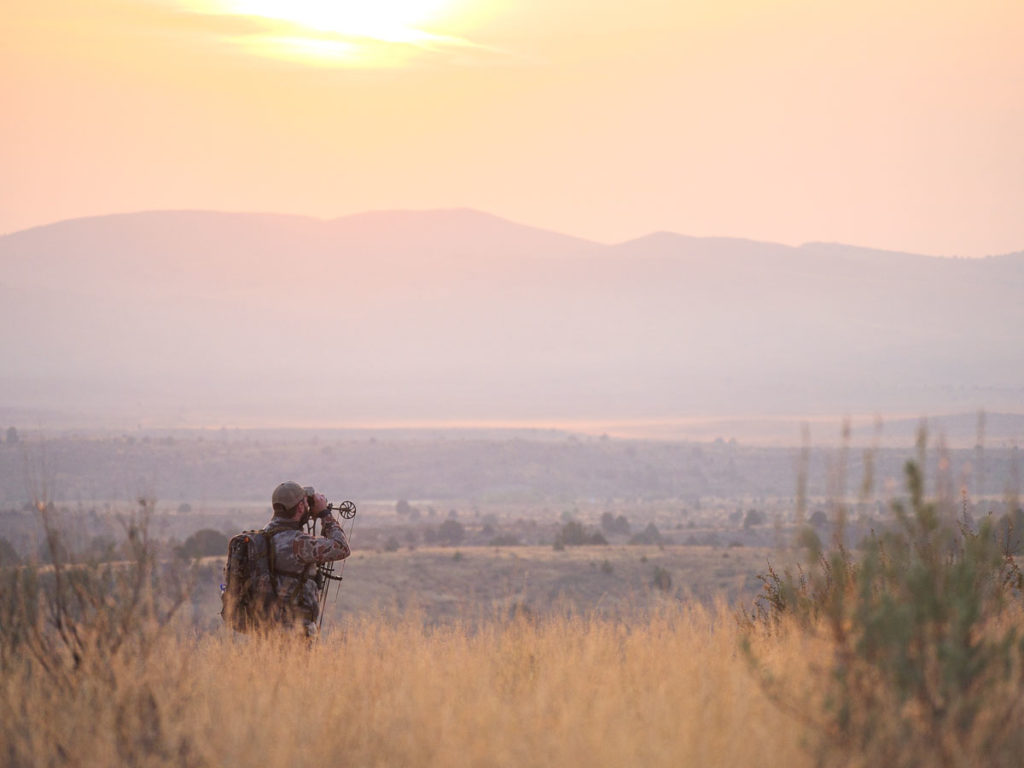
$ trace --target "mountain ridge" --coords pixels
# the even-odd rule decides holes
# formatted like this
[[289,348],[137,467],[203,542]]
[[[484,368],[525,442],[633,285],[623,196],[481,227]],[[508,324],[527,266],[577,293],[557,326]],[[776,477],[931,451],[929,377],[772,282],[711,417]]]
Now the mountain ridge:
[[[71,400],[81,410],[128,410],[147,422],[154,418],[211,421],[265,414],[268,421],[518,418],[670,418],[733,413],[1014,410],[1024,401],[1024,356],[1017,333],[1024,324],[1024,259],[951,259],[834,245],[792,246],[733,238],[701,238],[662,232],[617,244],[602,244],[523,225],[470,209],[372,213],[327,220],[281,214],[143,212],[68,221],[0,237],[0,346],[6,359],[0,382],[4,406],[47,410]],[[297,380],[287,360],[317,361],[309,376]]]
[[796,250],[825,250],[840,249],[896,257],[915,257],[948,261],[962,261],[975,262],[989,259],[1024,258],[1024,250],[982,256],[977,258],[928,254],[871,247],[831,241],[809,241],[796,245],[792,245],[746,237],[718,236],[698,236],[667,230],[657,230],[621,241],[604,243],[561,232],[554,229],[526,224],[471,207],[451,207],[432,209],[402,209],[370,210],[333,217],[318,217],[310,215],[252,211],[224,211],[212,209],[155,209],[74,217],[0,234],[0,241],[46,230],[68,229],[82,224],[163,218],[198,217],[227,221],[233,219],[251,223],[263,220],[330,227],[365,222],[394,223],[395,219],[427,221],[439,217],[465,216],[482,221],[555,236],[587,246],[615,248],[645,241],[681,239],[702,243],[744,243]]

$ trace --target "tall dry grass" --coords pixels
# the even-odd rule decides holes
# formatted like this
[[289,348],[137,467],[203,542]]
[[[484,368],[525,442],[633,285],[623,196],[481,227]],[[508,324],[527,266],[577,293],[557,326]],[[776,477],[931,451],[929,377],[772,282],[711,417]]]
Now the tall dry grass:
[[[414,617],[401,623],[364,620],[306,650],[300,642],[227,636],[160,637],[146,654],[119,652],[104,669],[78,675],[67,689],[51,684],[31,654],[8,666],[0,683],[0,761],[11,766],[77,765],[212,766],[577,766],[700,766],[810,765],[801,747],[802,726],[765,697],[740,653],[737,623],[728,611],[687,604],[635,622],[577,618],[501,621],[430,628]],[[806,668],[802,643],[795,635],[791,644],[768,640],[762,652],[789,675]]]
[[[546,616],[497,616],[436,627],[412,611],[400,619],[354,620],[310,649],[302,639],[194,633],[182,611],[187,605],[188,579],[157,558],[147,531],[149,504],[126,520],[126,560],[115,564],[67,559],[58,528],[43,503],[37,504],[51,554],[51,565],[0,569],[0,766],[325,766],[489,766],[758,765],[766,761],[802,766],[801,731],[756,685],[740,648],[740,626],[724,604],[714,610],[667,600],[660,611],[623,620],[553,611]],[[801,652],[781,653],[777,638],[765,638],[764,656],[796,668]]]

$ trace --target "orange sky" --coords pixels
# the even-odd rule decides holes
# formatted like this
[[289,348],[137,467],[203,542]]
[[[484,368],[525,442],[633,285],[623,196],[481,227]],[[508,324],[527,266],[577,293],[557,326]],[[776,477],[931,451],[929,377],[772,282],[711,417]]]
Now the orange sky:
[[388,13],[352,18],[336,11],[343,3],[255,0],[38,0],[5,5],[0,37],[0,233],[83,215],[166,208],[285,212],[330,217],[371,209],[469,206],[527,223],[609,242],[664,229],[695,235],[726,235],[791,243],[825,240],[936,254],[976,256],[1024,249],[1024,8],[1020,0],[779,0],[657,0],[429,0],[365,4]]

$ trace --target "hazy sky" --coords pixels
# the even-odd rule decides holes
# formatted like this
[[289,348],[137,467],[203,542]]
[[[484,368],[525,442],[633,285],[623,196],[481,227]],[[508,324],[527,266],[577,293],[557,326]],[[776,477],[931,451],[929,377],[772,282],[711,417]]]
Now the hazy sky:
[[714,0],[490,0],[334,2],[250,0],[3,0],[0,47],[0,233],[81,215],[168,208],[270,211],[330,217],[372,209],[470,206],[526,223],[609,242],[666,229],[693,235],[725,235],[794,243],[817,239],[944,255],[981,255],[1024,250],[1024,3],[1019,0]]

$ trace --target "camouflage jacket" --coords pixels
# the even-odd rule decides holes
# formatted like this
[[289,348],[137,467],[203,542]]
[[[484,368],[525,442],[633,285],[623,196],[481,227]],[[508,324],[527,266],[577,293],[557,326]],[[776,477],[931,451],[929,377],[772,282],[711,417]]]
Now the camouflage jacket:
[[338,521],[329,515],[322,518],[322,536],[314,536],[305,532],[299,523],[275,516],[264,529],[272,535],[274,577],[276,581],[276,592],[280,601],[294,607],[290,615],[281,616],[282,620],[301,620],[308,631],[313,631],[319,613],[318,592],[315,577],[318,564],[347,558],[351,551],[346,537]]

